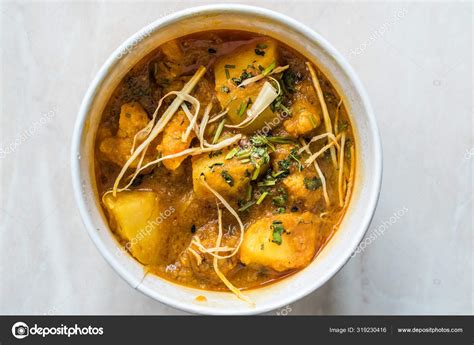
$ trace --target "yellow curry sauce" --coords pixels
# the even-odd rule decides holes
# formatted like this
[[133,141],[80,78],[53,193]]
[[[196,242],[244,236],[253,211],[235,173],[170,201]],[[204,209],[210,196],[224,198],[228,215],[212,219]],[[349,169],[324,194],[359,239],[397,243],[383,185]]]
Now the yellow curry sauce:
[[[229,290],[229,285],[217,274],[216,267],[231,284],[239,289],[254,288],[274,281],[303,268],[311,262],[337,228],[349,199],[354,175],[354,139],[349,117],[340,97],[325,76],[302,55],[277,40],[252,33],[235,31],[209,31],[183,37],[162,45],[132,68],[115,90],[104,111],[96,138],[95,164],[98,189],[111,229],[126,249],[152,273],[177,283],[207,290]],[[187,97],[158,129],[166,111],[178,96],[171,94],[164,98],[155,118],[150,122],[161,99],[170,92],[179,91],[199,72],[199,66],[205,67],[205,72],[189,93],[194,99]],[[236,213],[245,230],[242,234],[238,220],[212,191],[219,194]],[[130,161],[133,152],[147,139],[151,141],[136,159]],[[116,193],[111,192],[122,169],[124,174],[118,184],[121,189],[131,182],[127,189]],[[218,149],[213,149],[227,140],[233,143]],[[152,137],[151,127],[158,130],[156,137]],[[191,149],[192,156],[179,153]],[[219,242],[219,223],[223,234]],[[142,130],[150,124],[150,132]],[[222,215],[220,223],[217,204]],[[137,168],[142,169],[131,179]],[[318,97],[318,83],[321,93]],[[128,170],[123,168],[129,162]]]

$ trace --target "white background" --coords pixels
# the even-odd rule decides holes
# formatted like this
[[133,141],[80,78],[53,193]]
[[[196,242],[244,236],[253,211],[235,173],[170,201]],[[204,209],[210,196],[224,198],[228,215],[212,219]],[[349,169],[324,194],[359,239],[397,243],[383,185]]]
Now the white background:
[[[375,216],[369,231],[373,231],[396,212],[406,207],[408,211],[347,264],[335,277],[313,294],[285,309],[291,314],[471,314],[473,310],[472,166],[474,158],[472,142],[472,3],[424,2],[409,3],[295,2],[271,0],[247,2],[287,14],[321,33],[345,56],[363,81],[373,104],[383,141],[384,171],[382,191]],[[3,2],[0,6],[1,81],[0,164],[0,314],[172,314],[183,313],[155,301],[132,289],[109,267],[89,238],[79,216],[72,193],[69,162],[71,134],[79,105],[90,82],[110,53],[123,41],[146,24],[162,16],[191,5],[208,3],[203,1],[131,2],[109,2],[27,3]],[[46,115],[50,115],[46,122],[36,128],[33,135],[25,138],[22,133]],[[8,147],[13,147],[13,152],[4,153]]]

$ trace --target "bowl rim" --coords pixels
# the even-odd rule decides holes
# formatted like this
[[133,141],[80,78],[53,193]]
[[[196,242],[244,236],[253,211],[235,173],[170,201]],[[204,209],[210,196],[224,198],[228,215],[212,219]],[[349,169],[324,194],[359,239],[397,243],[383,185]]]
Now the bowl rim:
[[73,132],[71,150],[71,168],[73,189],[77,205],[83,222],[91,239],[109,264],[119,275],[123,279],[137,290],[150,297],[177,309],[192,313],[226,315],[231,313],[210,306],[201,306],[177,300],[160,294],[141,284],[135,286],[135,281],[130,272],[117,261],[113,254],[109,252],[96,232],[96,228],[88,212],[85,198],[82,192],[81,169],[78,157],[80,155],[82,138],[90,108],[95,95],[106,77],[118,61],[117,57],[131,44],[140,37],[161,27],[198,14],[210,14],[218,11],[226,13],[236,13],[256,15],[284,24],[310,40],[316,42],[340,67],[352,83],[355,91],[361,99],[361,106],[365,109],[368,122],[368,131],[371,135],[373,147],[373,164],[371,192],[367,199],[366,211],[360,219],[360,230],[354,246],[346,257],[342,254],[340,260],[335,261],[318,284],[308,285],[303,289],[296,291],[285,299],[274,302],[265,307],[257,307],[232,313],[234,315],[244,315],[264,313],[295,302],[315,291],[323,285],[337,273],[349,260],[352,253],[363,239],[369,227],[375,212],[381,189],[383,164],[382,163],[382,145],[376,119],[365,88],[353,69],[343,56],[323,37],[317,32],[296,20],[283,14],[265,8],[240,4],[210,4],[212,5],[197,6],[178,11],[155,20],[132,35],[113,51],[94,77],[85,94],[78,112]]

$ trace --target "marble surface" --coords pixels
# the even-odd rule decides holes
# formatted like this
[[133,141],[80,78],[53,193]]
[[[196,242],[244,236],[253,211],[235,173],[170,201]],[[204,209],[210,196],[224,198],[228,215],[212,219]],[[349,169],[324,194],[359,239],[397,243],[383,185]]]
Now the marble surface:
[[[250,3],[285,13],[321,33],[348,59],[364,83],[373,104],[382,136],[384,157],[384,176],[381,196],[369,233],[375,231],[364,250],[353,258],[335,277],[313,294],[273,314],[473,314],[473,238],[472,169],[474,152],[472,144],[472,3],[410,2],[390,3],[312,2],[253,1]],[[71,134],[79,105],[88,85],[109,54],[127,37],[154,19],[203,1],[129,2],[44,2],[1,2],[0,7],[1,80],[0,157],[0,314],[184,314],[155,301],[132,289],[107,264],[89,238],[82,224],[72,195],[69,162]]]

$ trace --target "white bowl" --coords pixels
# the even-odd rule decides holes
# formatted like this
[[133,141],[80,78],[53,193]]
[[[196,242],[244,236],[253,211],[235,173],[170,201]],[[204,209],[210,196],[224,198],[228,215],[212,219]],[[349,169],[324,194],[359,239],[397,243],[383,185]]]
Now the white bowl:
[[[159,19],[139,31],[122,44],[108,59],[100,70],[90,86],[81,105],[73,134],[71,158],[73,187],[80,212],[90,236],[102,254],[110,264],[132,287],[161,302],[192,313],[213,314],[257,314],[285,306],[313,292],[337,273],[348,260],[365,234],[374,213],[380,189],[382,170],[382,156],[379,135],[374,115],[364,88],[355,73],[343,57],[321,36],[295,20],[281,14],[264,9],[250,6],[225,4],[191,8]],[[95,135],[103,109],[115,87],[133,65],[165,41],[188,34],[210,29],[236,29],[256,32],[274,37],[299,51],[314,62],[325,74],[343,97],[351,117],[356,138],[357,165],[354,189],[349,208],[335,235],[308,267],[278,282],[262,288],[245,292],[257,305],[253,307],[226,292],[211,292],[184,287],[150,274],[144,278],[143,266],[123,251],[109,229],[105,216],[100,206],[95,183],[93,151]],[[206,302],[195,301],[200,294],[207,298]]]

